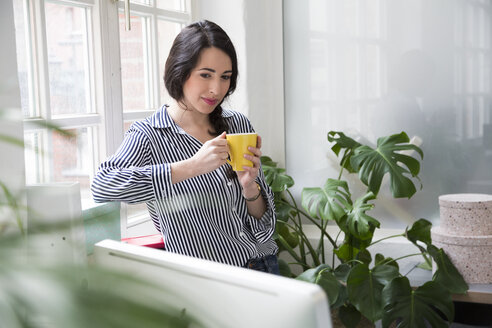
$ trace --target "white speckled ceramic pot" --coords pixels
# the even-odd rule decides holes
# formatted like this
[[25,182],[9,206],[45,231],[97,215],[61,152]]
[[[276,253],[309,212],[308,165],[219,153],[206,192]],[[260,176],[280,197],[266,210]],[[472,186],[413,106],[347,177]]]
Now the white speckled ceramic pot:
[[460,236],[488,236],[492,235],[492,195],[482,194],[451,194],[439,196],[440,214],[440,226],[442,231],[446,234]]
[[457,236],[448,234],[444,232],[438,226],[431,229],[433,243],[437,248],[442,248],[459,271],[467,283],[492,283],[492,235],[486,236]]

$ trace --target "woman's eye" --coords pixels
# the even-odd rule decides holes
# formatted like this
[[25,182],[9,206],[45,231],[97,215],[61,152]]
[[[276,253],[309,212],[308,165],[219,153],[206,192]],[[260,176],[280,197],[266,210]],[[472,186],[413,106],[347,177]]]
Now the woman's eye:
[[200,76],[204,78],[209,78],[210,76],[210,74],[206,73],[201,73]]
[[231,76],[229,75],[225,75],[221,77],[223,78],[221,79],[226,80],[230,80]]

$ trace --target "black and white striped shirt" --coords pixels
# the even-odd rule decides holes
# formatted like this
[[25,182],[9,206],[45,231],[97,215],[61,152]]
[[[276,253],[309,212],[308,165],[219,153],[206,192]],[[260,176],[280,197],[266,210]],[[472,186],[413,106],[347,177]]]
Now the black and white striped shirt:
[[[120,201],[132,204],[146,202],[151,217],[155,226],[162,234],[167,251],[243,267],[249,259],[277,253],[278,248],[273,238],[275,227],[275,210],[272,191],[266,183],[261,168],[257,180],[261,187],[263,195],[267,203],[267,210],[261,219],[257,219],[248,214],[246,202],[242,195],[242,188],[236,176],[232,176],[228,163],[211,172],[172,185],[170,164],[190,158],[202,147],[202,143],[187,133],[175,123],[166,110],[167,106],[163,106],[156,113],[144,120],[133,123],[116,153],[101,164],[92,184],[93,197],[96,202]],[[251,124],[245,116],[237,112],[224,109],[222,114],[229,126],[229,133],[243,133],[254,132]]]

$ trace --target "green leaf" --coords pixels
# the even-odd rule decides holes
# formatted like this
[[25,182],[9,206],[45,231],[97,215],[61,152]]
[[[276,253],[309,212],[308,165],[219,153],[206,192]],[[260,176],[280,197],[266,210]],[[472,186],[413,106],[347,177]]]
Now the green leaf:
[[433,245],[429,245],[427,249],[430,254],[437,265],[437,269],[433,276],[433,281],[438,282],[451,293],[456,294],[464,294],[468,289],[468,285],[442,248],[439,249]]
[[311,217],[326,220],[337,220],[343,216],[351,207],[351,196],[348,187],[347,182],[333,179],[328,179],[323,188],[304,188],[301,195],[302,200],[301,204]]
[[395,198],[410,197],[417,191],[411,179],[405,176],[406,175],[417,178],[420,169],[420,165],[419,161],[410,156],[399,153],[404,150],[414,150],[423,157],[422,150],[418,147],[408,143],[409,139],[405,132],[402,133],[380,138],[377,140],[377,148],[373,149],[368,146],[361,146],[355,149],[350,161],[352,166],[359,174],[360,180],[376,195],[378,194],[383,177],[386,173],[390,173],[390,190]]
[[375,257],[375,264],[376,266],[385,264],[393,266],[399,270],[399,266],[397,262],[398,261],[394,261],[393,258],[389,257],[385,258],[382,254],[378,253],[377,253]]
[[360,250],[352,246],[349,243],[345,242],[338,248],[333,251],[342,262],[346,262],[352,260],[352,256],[351,258],[350,253],[352,250],[352,255],[355,257],[358,253]]
[[277,220],[285,222],[287,222],[292,215],[292,207],[284,200],[278,200],[280,201],[275,201],[275,207]]
[[297,232],[291,232],[287,225],[283,222],[281,221],[277,221],[276,227],[276,231],[278,235],[282,236],[284,240],[288,243],[291,248],[294,248],[298,246],[299,242],[299,236]]
[[334,304],[331,304],[331,309],[335,309],[347,304],[348,300],[348,296],[347,289],[345,285],[342,284],[341,283],[338,297]]
[[370,270],[368,264],[358,264],[353,267],[348,277],[347,284],[348,295],[351,302],[364,316],[373,322],[382,318],[383,306],[381,295],[383,288],[393,279],[399,275],[398,271],[394,266],[384,265],[377,266]]
[[432,223],[422,218],[415,222],[414,222],[411,228],[406,230],[406,236],[408,240],[417,245],[417,241],[420,241],[424,243],[428,246],[432,243],[431,237],[431,233]]
[[273,162],[269,157],[264,156],[263,155],[261,159],[262,163],[262,167],[265,177],[266,182],[271,188],[273,192],[281,192],[286,190],[294,185],[294,181],[292,177],[284,173],[286,169],[277,168],[277,163]]
[[350,160],[353,154],[355,149],[362,145],[351,138],[347,137],[344,133],[335,131],[330,131],[328,134],[328,142],[335,142],[335,145],[331,148],[334,153],[338,156],[341,150],[344,150],[342,158],[340,164],[341,167],[345,168],[348,172],[352,173],[357,172],[351,167]]
[[361,317],[361,314],[353,305],[349,304],[343,306],[339,308],[338,313],[338,315],[345,327],[350,328],[355,328],[360,321]]
[[346,264],[340,264],[335,268],[334,273],[337,279],[343,282],[346,282],[351,269],[350,265]]
[[357,199],[353,206],[349,212],[346,216],[341,217],[338,223],[339,227],[346,233],[350,233],[359,239],[366,240],[372,238],[375,228],[379,227],[380,225],[379,221],[368,215],[365,212],[373,208],[375,206],[372,204],[368,204],[368,201],[375,199],[375,195],[371,192],[369,192],[361,197]]
[[366,249],[365,249],[363,250],[362,250],[357,254],[356,259],[368,265],[371,263],[372,259],[370,252]]
[[383,327],[387,327],[396,320],[400,320],[398,327],[415,328],[428,327],[427,323],[433,328],[448,327],[448,323],[434,310],[437,309],[451,322],[454,316],[454,308],[451,296],[448,291],[439,284],[433,281],[428,282],[414,290],[413,290],[407,277],[399,277],[392,280],[383,290],[382,295],[384,306],[383,322]]
[[278,260],[279,266],[279,271],[282,276],[287,277],[292,277],[292,273],[289,266],[287,262],[282,259],[279,258]]
[[297,277],[296,279],[317,284],[321,286],[326,293],[330,305],[334,304],[337,300],[341,287],[341,285],[333,273],[330,266],[325,264],[322,264],[317,267],[307,270]]

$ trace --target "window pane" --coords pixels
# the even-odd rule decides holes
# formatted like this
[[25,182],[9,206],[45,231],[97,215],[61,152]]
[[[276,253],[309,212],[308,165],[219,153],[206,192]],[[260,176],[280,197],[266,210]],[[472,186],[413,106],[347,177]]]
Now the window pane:
[[165,63],[174,39],[181,29],[183,24],[178,23],[170,22],[162,20],[158,20],[158,33],[159,67],[159,71],[161,72],[160,85],[160,100],[161,104],[168,103],[169,96],[167,91],[164,85],[163,76]]
[[34,96],[32,70],[31,44],[30,23],[28,19],[29,18],[27,1],[23,0],[13,0],[15,28],[16,32],[16,41],[17,61],[18,75],[21,98],[21,103],[23,115],[25,117],[34,117],[39,116],[38,108],[34,104]]
[[93,173],[94,153],[95,141],[94,143],[95,128],[89,127],[67,130],[74,135],[69,137],[61,135],[57,132],[52,132],[52,136],[53,152],[52,156],[53,174],[53,182],[69,182],[78,181],[80,184],[82,199],[91,198],[89,178]]
[[46,173],[44,162],[43,152],[45,141],[45,133],[40,131],[32,132],[25,133],[24,137],[25,145],[25,158],[26,180],[26,184],[32,184],[41,183],[45,181],[45,171]]
[[120,34],[120,41],[121,63],[122,68],[121,73],[122,78],[123,110],[125,111],[144,110],[149,108],[149,98],[148,73],[147,48],[148,50],[146,19],[143,17],[133,15],[131,18],[131,30],[126,32],[125,25],[125,18],[122,12],[119,16]]
[[93,111],[91,97],[91,80],[89,56],[89,49],[87,21],[90,17],[89,9],[52,3],[45,3],[48,62],[49,72],[50,106],[53,115],[60,115],[84,113],[89,113]]
[[180,11],[184,11],[185,9],[184,1],[182,0],[156,0],[157,9],[158,8],[172,10]]
[[129,2],[133,3],[146,5],[150,5],[150,0],[132,0]]

